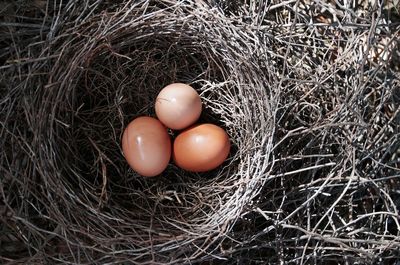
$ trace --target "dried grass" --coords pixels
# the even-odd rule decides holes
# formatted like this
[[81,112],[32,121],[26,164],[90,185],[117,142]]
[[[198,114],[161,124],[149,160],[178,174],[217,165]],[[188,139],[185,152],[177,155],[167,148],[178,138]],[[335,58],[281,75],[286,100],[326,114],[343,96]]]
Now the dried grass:
[[[16,11],[16,4],[4,7],[5,30],[0,32],[4,45],[0,46],[1,71],[0,106],[0,176],[2,232],[0,238],[0,259],[6,263],[135,263],[139,264],[221,262],[230,263],[361,264],[394,263],[399,256],[400,154],[399,128],[400,120],[399,21],[395,6],[365,5],[360,4],[290,1],[265,3],[261,1],[158,1],[71,1],[27,2]],[[154,115],[154,98],[162,87],[176,81],[191,83],[201,94],[206,109],[200,121],[211,121],[225,127],[232,139],[233,149],[230,159],[219,169],[205,174],[190,174],[170,165],[161,178],[145,179],[136,175],[124,161],[120,146],[121,133],[128,122],[138,115]]]

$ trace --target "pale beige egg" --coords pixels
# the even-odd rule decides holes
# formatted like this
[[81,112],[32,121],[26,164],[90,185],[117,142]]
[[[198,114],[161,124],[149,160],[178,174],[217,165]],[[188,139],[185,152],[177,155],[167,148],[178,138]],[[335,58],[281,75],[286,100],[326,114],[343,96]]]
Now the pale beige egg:
[[202,107],[202,103],[199,94],[189,85],[181,83],[175,83],[167,86],[161,90],[156,99],[155,107],[156,115],[161,122],[169,128],[176,130],[181,130],[195,123],[201,115]]

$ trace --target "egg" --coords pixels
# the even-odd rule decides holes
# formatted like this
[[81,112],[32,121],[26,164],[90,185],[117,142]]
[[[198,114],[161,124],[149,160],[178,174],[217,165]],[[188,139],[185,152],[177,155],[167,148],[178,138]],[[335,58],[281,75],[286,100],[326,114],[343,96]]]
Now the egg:
[[201,115],[202,107],[202,103],[199,94],[189,85],[181,83],[174,83],[167,86],[161,90],[156,99],[155,106],[156,115],[161,122],[168,127],[175,130],[181,130],[195,123]]
[[199,124],[189,128],[180,133],[176,138],[173,145],[173,158],[176,165],[188,171],[197,172],[205,172],[216,168],[223,163],[228,156],[230,151],[230,140],[225,130],[218,126],[211,124]]
[[169,163],[171,156],[171,140],[167,131],[167,128],[156,118],[142,116],[144,117],[139,117],[130,122],[123,133],[122,142],[122,148],[125,158],[132,169],[143,176],[150,177],[158,175],[164,171]]

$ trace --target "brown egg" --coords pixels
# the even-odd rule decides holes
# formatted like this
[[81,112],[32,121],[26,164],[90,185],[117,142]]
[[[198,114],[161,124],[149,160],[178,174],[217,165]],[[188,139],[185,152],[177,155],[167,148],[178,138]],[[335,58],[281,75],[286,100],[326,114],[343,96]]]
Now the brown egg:
[[228,156],[230,151],[230,142],[227,133],[221,128],[212,124],[199,124],[191,127],[185,130],[178,135],[174,142],[173,149],[173,159],[178,166],[186,170],[194,172],[205,172],[214,169],[223,163]]
[[167,86],[161,90],[157,97],[155,105],[155,109],[157,117],[163,124],[172,129],[179,130],[183,129],[195,123],[201,115],[202,107],[202,103],[199,94],[191,86],[181,83],[175,83]]
[[171,141],[166,128],[161,122],[154,118],[148,117],[139,117],[130,122],[124,132],[122,139],[122,147],[124,155],[131,168],[141,175],[144,176],[150,177],[158,175],[164,171],[170,161],[171,155]]

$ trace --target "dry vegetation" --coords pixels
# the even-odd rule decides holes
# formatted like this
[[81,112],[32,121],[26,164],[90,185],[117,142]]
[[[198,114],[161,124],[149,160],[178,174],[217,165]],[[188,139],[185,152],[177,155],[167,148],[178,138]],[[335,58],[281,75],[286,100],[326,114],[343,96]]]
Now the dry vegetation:
[[[400,22],[398,1],[226,1],[220,0],[178,1],[174,0],[104,1],[20,0],[0,3],[0,263],[53,264],[59,263],[82,264],[224,263],[229,264],[394,264],[400,257],[400,133]],[[120,146],[121,132],[130,120],[139,115],[154,115],[153,104],[159,89],[174,81],[190,83],[200,92],[206,108],[201,121],[212,121],[226,128],[232,139],[233,149],[231,157],[221,168],[206,174],[186,173],[171,164],[161,178],[145,179],[136,175],[124,161]]]

